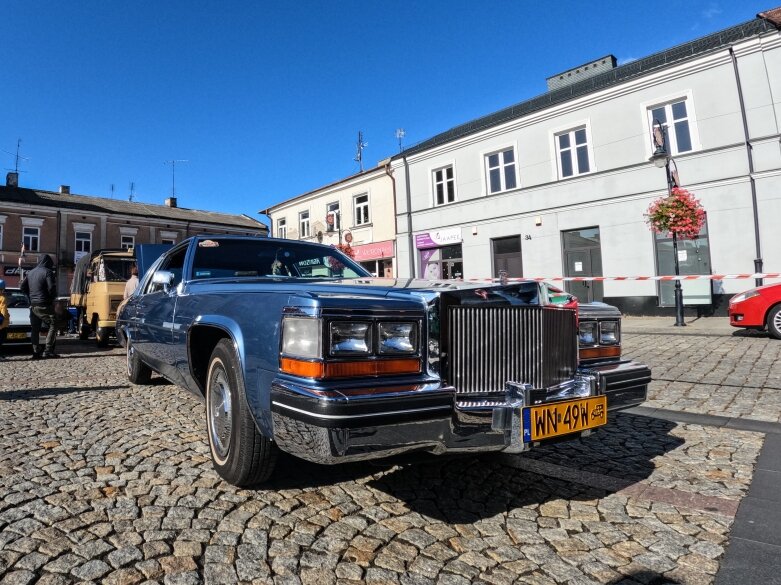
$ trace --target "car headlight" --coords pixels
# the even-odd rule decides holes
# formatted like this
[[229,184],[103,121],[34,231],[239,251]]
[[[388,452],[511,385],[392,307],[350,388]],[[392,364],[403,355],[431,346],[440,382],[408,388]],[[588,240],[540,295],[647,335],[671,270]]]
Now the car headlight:
[[741,293],[731,298],[729,302],[730,305],[739,303],[753,297],[759,296],[760,293],[755,289],[754,289]]
[[578,333],[579,343],[583,345],[592,345],[597,343],[597,322],[581,321],[578,326]]
[[287,317],[283,320],[282,335],[282,350],[283,354],[304,358],[318,358],[322,356],[321,343],[321,322],[319,319],[295,317]]
[[616,344],[619,342],[619,323],[616,321],[604,321],[600,323],[600,344],[607,344],[605,345]]
[[417,328],[415,322],[381,322],[379,325],[379,354],[412,354],[416,353],[418,344],[417,337]]
[[371,324],[368,322],[340,322],[336,321],[330,323],[330,355],[352,355],[369,354],[372,346],[371,339]]

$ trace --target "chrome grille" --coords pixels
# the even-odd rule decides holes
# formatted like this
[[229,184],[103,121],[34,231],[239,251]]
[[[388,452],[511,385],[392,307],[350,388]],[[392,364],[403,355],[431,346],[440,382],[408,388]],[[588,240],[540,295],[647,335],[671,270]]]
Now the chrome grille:
[[481,307],[456,305],[447,308],[447,381],[455,387],[458,393],[469,394],[503,392],[507,381],[532,384],[534,388],[547,388],[571,379],[577,367],[577,342],[574,311],[541,307]]

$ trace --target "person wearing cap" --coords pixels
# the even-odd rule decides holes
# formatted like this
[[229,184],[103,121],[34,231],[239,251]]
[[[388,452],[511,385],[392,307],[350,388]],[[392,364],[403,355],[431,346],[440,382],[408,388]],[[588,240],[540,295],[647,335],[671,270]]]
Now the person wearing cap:
[[[5,291],[6,285],[4,280],[0,279],[0,352],[2,351],[2,346],[6,339],[7,333],[7,329],[10,324],[10,314],[7,305],[7,299],[5,295]],[[0,353],[0,359],[2,357]]]
[[[30,317],[32,332],[31,339],[33,351],[32,359],[49,358],[55,358],[60,357],[54,352],[57,330],[54,304],[56,297],[56,284],[53,270],[54,264],[49,254],[44,254],[35,268],[29,271],[20,286],[21,292],[27,296],[30,302]],[[49,326],[44,349],[39,344],[40,329],[43,323]]]

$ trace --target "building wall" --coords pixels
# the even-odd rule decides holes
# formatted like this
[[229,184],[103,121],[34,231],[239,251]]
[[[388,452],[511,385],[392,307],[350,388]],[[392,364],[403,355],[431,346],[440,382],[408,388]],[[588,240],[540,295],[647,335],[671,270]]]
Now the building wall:
[[[286,221],[286,238],[291,239],[300,239],[332,245],[339,243],[339,230],[329,231],[326,221],[328,204],[338,203],[341,216],[342,237],[343,242],[348,231],[352,237],[351,246],[355,247],[377,242],[391,241],[395,239],[393,182],[386,172],[384,167],[380,167],[340,182],[294,198],[269,208],[269,216],[273,224],[272,237],[280,237],[278,226],[281,219]],[[356,196],[368,194],[369,200],[369,224],[357,226],[354,205]],[[301,236],[299,226],[299,214],[304,211],[309,212],[310,234],[307,238]]]
[[[681,185],[696,195],[706,210],[713,273],[753,272],[755,252],[751,179],[755,182],[764,271],[781,272],[781,233],[773,224],[781,208],[781,154],[779,147],[779,105],[773,98],[781,94],[781,38],[775,33],[746,41],[735,47],[753,153],[754,175],[750,174],[736,79],[730,52],[724,50],[611,87],[462,139],[391,161],[397,184],[397,252],[400,276],[420,275],[420,259],[411,236],[439,229],[461,228],[464,278],[492,278],[491,239],[511,235],[521,235],[524,276],[552,277],[564,274],[562,230],[599,226],[604,276],[655,275],[656,269],[654,238],[643,218],[652,200],[666,194],[666,173],[647,161],[653,151],[647,108],[676,99],[686,99],[692,130],[693,151],[674,155]],[[591,169],[588,174],[559,179],[555,133],[583,125],[587,128]],[[515,147],[518,189],[488,196],[484,155],[509,146]],[[604,284],[605,299],[643,297],[646,306],[657,303],[655,282],[609,281]],[[456,202],[434,208],[432,171],[445,165],[453,165],[456,184]],[[753,280],[724,280],[717,291],[730,295],[753,286]],[[407,215],[409,197],[412,217]]]

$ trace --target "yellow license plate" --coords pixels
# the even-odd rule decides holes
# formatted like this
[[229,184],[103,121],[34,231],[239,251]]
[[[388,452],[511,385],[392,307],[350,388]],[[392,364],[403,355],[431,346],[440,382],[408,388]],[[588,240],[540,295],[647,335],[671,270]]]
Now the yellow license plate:
[[10,333],[7,335],[7,339],[10,340],[26,339],[28,335],[24,332],[13,332],[15,333]]
[[607,424],[607,400],[605,395],[583,399],[571,400],[537,406],[523,408],[523,442],[529,442],[536,441],[585,430],[601,426]]

